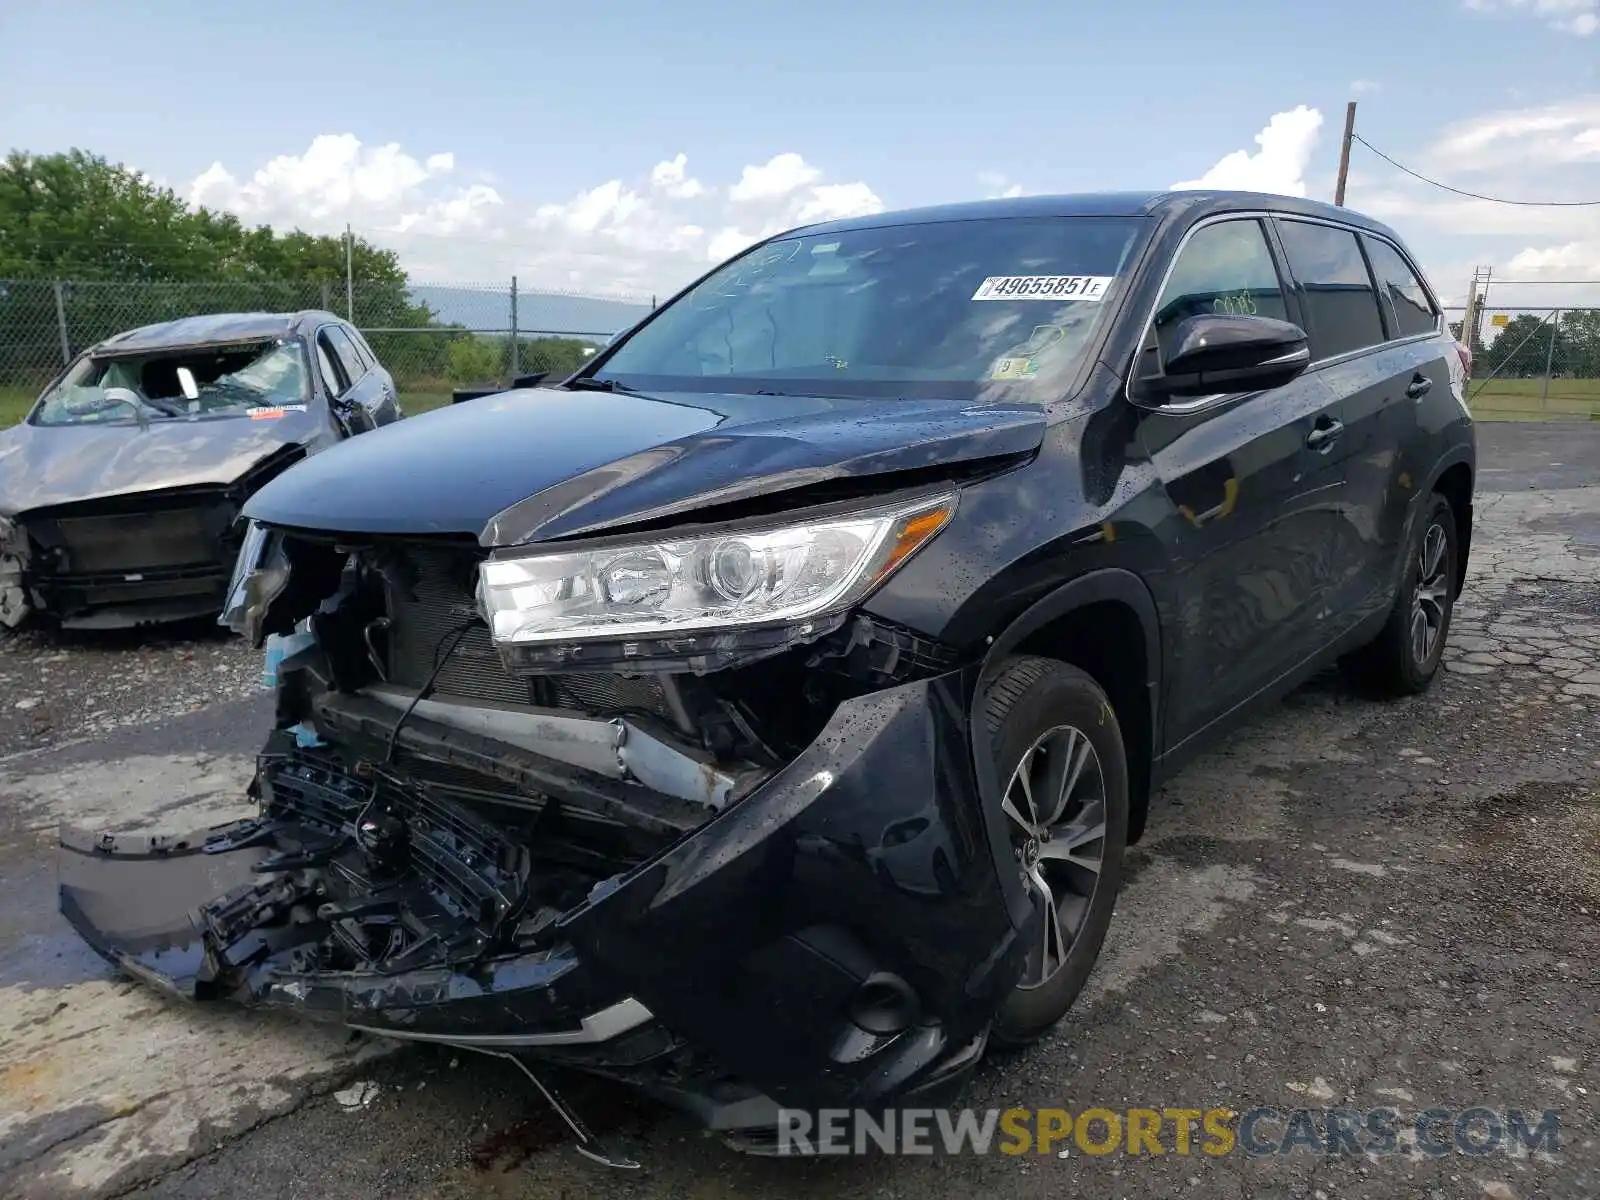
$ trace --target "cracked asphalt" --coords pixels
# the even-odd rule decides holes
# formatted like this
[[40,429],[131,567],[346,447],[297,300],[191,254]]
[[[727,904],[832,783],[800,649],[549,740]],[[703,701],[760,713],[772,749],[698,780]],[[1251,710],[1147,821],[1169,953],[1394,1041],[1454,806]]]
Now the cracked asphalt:
[[[1021,1197],[1556,1198],[1600,1195],[1600,1039],[1600,425],[1484,425],[1472,566],[1442,675],[1426,697],[1381,704],[1358,696],[1332,671],[1270,709],[1163,789],[1086,997],[1042,1045],[986,1063],[964,1097],[973,1108],[1397,1108],[1404,1123],[1426,1108],[1557,1110],[1562,1130],[1557,1152],[1426,1155],[1402,1135],[1399,1154],[1178,1155],[1168,1126],[1162,1156],[1025,1154],[775,1161],[739,1157],[683,1120],[602,1082],[559,1080],[590,1126],[644,1165],[638,1172],[610,1172],[578,1156],[538,1097],[507,1063],[437,1050],[404,1050],[236,1013],[196,1011],[114,978],[66,932],[54,910],[53,833],[59,819],[126,828],[216,820],[234,811],[268,712],[256,657],[202,628],[150,642],[0,640],[0,861],[0,1195],[23,1197],[579,1197],[962,1197],[994,1190]],[[349,1085],[378,1085],[365,1108]]]

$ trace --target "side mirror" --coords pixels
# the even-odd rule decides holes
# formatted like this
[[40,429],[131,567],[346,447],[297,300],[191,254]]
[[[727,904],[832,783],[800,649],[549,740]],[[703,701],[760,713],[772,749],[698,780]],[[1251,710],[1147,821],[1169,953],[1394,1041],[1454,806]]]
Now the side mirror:
[[1306,332],[1294,323],[1256,316],[1201,314],[1186,318],[1176,327],[1162,373],[1139,381],[1139,391],[1159,403],[1170,397],[1191,397],[1263,390],[1287,384],[1303,372],[1311,360]]

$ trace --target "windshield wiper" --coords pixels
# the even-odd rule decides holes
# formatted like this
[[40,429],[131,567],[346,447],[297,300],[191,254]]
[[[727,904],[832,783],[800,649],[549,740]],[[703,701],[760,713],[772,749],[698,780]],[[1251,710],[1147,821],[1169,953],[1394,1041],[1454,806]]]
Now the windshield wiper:
[[613,378],[603,379],[591,376],[585,376],[568,381],[566,386],[568,390],[582,390],[632,394],[643,394],[639,390],[624,384]]

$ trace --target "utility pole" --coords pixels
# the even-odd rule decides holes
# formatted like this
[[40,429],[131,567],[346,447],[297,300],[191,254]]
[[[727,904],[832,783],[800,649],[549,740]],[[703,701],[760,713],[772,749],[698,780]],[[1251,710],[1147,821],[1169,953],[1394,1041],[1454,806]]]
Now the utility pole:
[[354,325],[353,308],[353,237],[350,224],[347,222],[346,237],[346,281],[347,303],[347,319]]
[[1344,206],[1351,148],[1354,133],[1355,117],[1357,105],[1356,101],[1350,101],[1347,105],[1340,160],[1334,202],[1335,206]]

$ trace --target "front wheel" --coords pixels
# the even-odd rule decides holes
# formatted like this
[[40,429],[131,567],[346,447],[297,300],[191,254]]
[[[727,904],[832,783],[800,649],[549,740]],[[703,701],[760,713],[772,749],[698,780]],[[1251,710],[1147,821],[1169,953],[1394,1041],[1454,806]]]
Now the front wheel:
[[997,1015],[991,1038],[1000,1046],[1018,1047],[1039,1038],[1067,1012],[1082,990],[1103,945],[1119,887],[1129,822],[1128,776],[1124,746],[1116,716],[1103,689],[1085,672],[1057,660],[1021,656],[1010,659],[985,687],[983,705],[999,779],[1005,782],[1002,801],[1016,866],[1036,911],[1022,976]]

